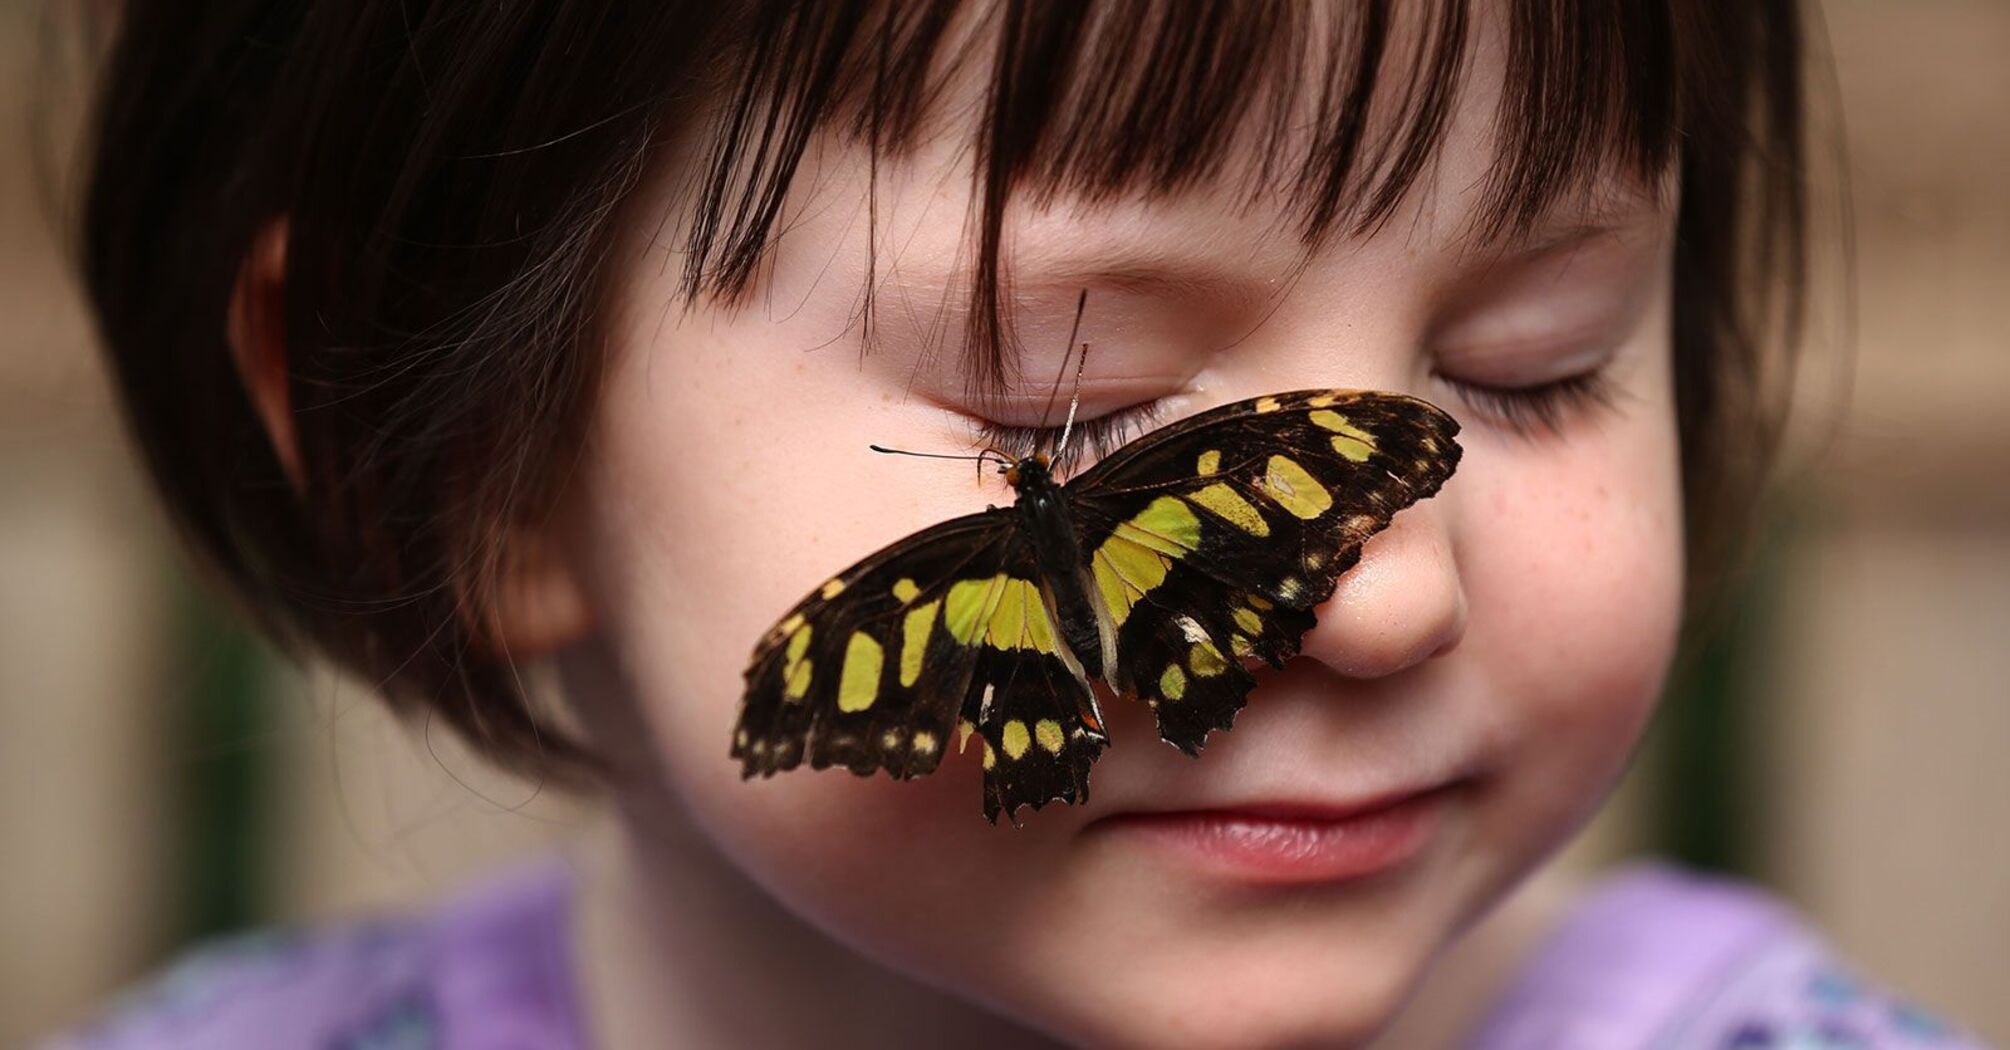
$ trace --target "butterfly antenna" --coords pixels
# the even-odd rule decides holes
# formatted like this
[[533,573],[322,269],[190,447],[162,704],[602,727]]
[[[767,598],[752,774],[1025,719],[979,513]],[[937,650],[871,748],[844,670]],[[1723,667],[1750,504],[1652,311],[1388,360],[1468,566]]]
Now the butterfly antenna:
[[1074,387],[1066,420],[1054,459],[1059,462],[1067,447],[1069,436],[1078,411],[1081,377],[1085,367],[1088,345],[1085,341],[1081,346],[1081,353],[1078,359]]
[[904,450],[880,446],[876,444],[869,444],[868,448],[875,453],[951,460],[984,462],[987,458],[994,457],[1004,466],[1008,466],[1012,463],[1005,454],[994,449],[987,449],[975,455],[947,454]]
[[[1050,396],[1040,418],[1041,426],[1046,426],[1058,392],[1060,383],[1066,374],[1066,367],[1078,334],[1086,303],[1087,291],[1085,287],[1079,294],[1076,312],[1064,351],[1064,355],[1053,386],[1050,390]],[[1074,405],[1072,401],[1068,420],[1071,425],[1074,413]],[[1078,363],[1077,374],[1077,395],[1079,391],[1079,379],[1081,371]],[[1066,439],[1065,426],[1062,441]],[[1058,459],[1058,448],[1055,457]]]

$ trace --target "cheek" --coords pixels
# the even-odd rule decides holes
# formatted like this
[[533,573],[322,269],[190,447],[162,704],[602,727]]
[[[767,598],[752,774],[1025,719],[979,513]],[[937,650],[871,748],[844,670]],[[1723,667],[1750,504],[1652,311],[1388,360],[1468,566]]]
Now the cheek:
[[869,953],[917,950],[877,938],[954,937],[973,889],[999,880],[980,863],[1009,835],[1017,854],[1039,854],[1058,827],[994,828],[980,819],[981,777],[975,754],[950,756],[934,775],[907,783],[806,769],[746,783],[728,752],[748,654],[772,621],[835,572],[922,524],[964,512],[981,499],[970,466],[872,455],[868,441],[928,448],[942,425],[926,410],[861,391],[854,349],[841,345],[792,358],[789,329],[762,322],[760,340],[716,317],[654,342],[677,347],[674,371],[667,357],[618,362],[598,414],[587,493],[586,573],[619,683],[593,702],[634,707],[653,782],[669,793],[660,805],[687,817],[744,872],[803,914]]
[[1555,448],[1503,443],[1480,447],[1483,468],[1471,472],[1477,491],[1468,493],[1466,543],[1483,548],[1460,560],[1474,615],[1468,640],[1484,655],[1509,801],[1500,818],[1548,829],[1557,841],[1592,813],[1620,775],[1659,694],[1676,639],[1682,608],[1683,561],[1679,481],[1671,412],[1604,421],[1600,437]]

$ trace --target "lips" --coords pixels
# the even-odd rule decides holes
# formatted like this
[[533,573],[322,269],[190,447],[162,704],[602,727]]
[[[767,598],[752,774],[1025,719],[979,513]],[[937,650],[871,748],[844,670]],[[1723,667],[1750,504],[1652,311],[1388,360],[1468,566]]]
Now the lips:
[[1271,883],[1323,882],[1363,877],[1398,866],[1428,844],[1460,782],[1386,793],[1356,801],[1270,800],[1216,807],[1116,814],[1092,823],[1090,832],[1151,851],[1204,874],[1240,882]]

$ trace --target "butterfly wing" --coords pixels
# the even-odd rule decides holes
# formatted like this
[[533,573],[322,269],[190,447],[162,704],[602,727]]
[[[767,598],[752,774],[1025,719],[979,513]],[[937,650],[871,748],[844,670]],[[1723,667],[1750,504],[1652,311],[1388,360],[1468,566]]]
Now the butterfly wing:
[[1085,677],[1056,630],[1052,602],[1016,517],[1010,510],[992,510],[942,523],[889,546],[821,586],[769,630],[752,655],[732,750],[746,776],[769,775],[808,762],[813,768],[844,767],[864,776],[880,769],[901,780],[936,770],[953,738],[959,750],[978,736],[985,773],[984,810],[989,820],[1021,806],[1086,800],[1088,772],[1106,742]]
[[1195,755],[1210,730],[1228,728],[1254,682],[1243,661],[1254,658],[1279,667],[1316,621],[1311,609],[1331,597],[1340,575],[1357,563],[1363,544],[1400,510],[1436,493],[1460,461],[1456,420],[1424,400],[1380,392],[1313,390],[1274,395],[1226,405],[1141,437],[1069,482],[1066,489],[1105,635],[1105,675],[1115,689],[1136,694],[1155,707],[1163,739]]

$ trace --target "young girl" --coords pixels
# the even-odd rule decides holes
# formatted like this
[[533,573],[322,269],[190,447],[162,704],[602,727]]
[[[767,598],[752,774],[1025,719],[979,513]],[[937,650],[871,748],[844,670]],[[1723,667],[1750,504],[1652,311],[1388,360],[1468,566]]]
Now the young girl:
[[[1854,981],[1784,906],[1747,887],[1644,866],[1577,892],[1538,872],[1615,784],[1655,705],[1684,613],[1724,562],[1778,428],[1779,331],[1794,319],[1802,248],[1800,29],[1791,3],[1116,4],[788,2],[426,4],[235,0],[193,18],[180,4],[132,0],[107,63],[83,226],[84,272],[141,451],[192,545],[273,636],[378,680],[401,712],[444,719],[504,766],[590,793],[608,815],[570,850],[409,917],[242,938],[198,951],[57,1047],[1554,1047],[1969,1046],[1960,1035]],[[984,822],[976,747],[914,781],[801,769],[747,781],[729,755],[748,654],[785,610],[845,566],[920,528],[1012,498],[1002,479],[964,464],[871,454],[869,443],[951,455],[1052,444],[1062,355],[1082,343],[1077,467],[1154,428],[1229,402],[1308,387],[1392,390],[1427,398],[1459,419],[1463,458],[1451,480],[1372,538],[1300,644],[1196,760],[1163,745],[1143,703],[1112,695],[1091,800]]]

